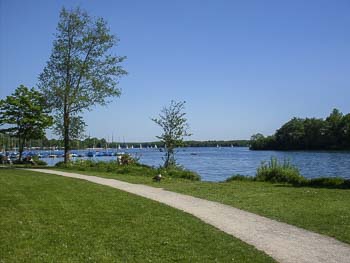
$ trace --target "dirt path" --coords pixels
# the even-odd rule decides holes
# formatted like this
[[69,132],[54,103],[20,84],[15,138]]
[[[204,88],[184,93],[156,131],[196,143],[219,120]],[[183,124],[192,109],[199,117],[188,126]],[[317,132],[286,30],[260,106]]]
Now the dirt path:
[[42,169],[27,169],[32,171],[58,175],[85,180],[99,184],[109,186],[163,203],[193,215],[205,222],[253,246],[269,255],[279,262],[312,263],[316,262],[333,263],[350,263],[350,245],[343,243],[332,238],[301,229],[290,225],[273,220],[229,206],[218,203],[164,190],[162,189],[139,184],[133,184],[117,180],[58,171]]

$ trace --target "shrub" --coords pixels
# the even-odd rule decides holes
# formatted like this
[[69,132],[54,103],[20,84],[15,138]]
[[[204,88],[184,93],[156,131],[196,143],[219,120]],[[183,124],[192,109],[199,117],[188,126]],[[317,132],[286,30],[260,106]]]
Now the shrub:
[[138,163],[138,158],[136,158],[132,156],[129,154],[123,154],[119,157],[118,155],[118,160],[120,165],[129,165]]
[[56,163],[55,166],[55,167],[60,168],[66,168],[67,165],[62,161],[60,161]]
[[200,176],[196,173],[185,169],[179,166],[174,166],[167,168],[158,168],[158,169],[142,164],[138,163],[138,160],[129,155],[122,155],[121,160],[117,161],[109,161],[109,162],[89,160],[81,160],[71,161],[66,164],[64,162],[60,162],[56,163],[55,167],[73,170],[88,171],[97,171],[112,172],[118,174],[124,174],[142,176],[148,176],[152,177],[160,173],[165,177],[169,177],[187,179],[191,180],[196,181],[200,180]]
[[25,157],[21,160],[18,159],[13,161],[13,164],[18,165],[23,165],[27,167],[34,166],[45,166],[48,164],[45,161],[41,160],[36,156],[32,156],[34,157]]
[[105,171],[109,172],[117,170],[119,166],[118,162],[116,161],[111,161],[107,162],[90,160],[77,160],[75,161],[71,161],[66,164],[63,162],[57,162],[55,166],[59,168],[71,169],[75,169],[83,171],[88,170],[94,170]]
[[225,182],[238,181],[254,181],[255,179],[255,177],[250,176],[246,176],[238,174],[237,174],[235,175],[234,175],[226,179]]
[[201,180],[200,176],[196,173],[192,171],[182,168],[184,167],[178,166],[170,166],[172,167],[164,168],[159,168],[158,171],[161,174],[165,176],[167,176],[175,178],[188,179],[194,181],[199,181]]
[[127,165],[122,165],[117,161],[111,161],[107,162],[103,161],[85,160],[77,160],[75,161],[71,161],[66,164],[63,162],[57,162],[56,167],[65,169],[83,171],[100,171],[109,172],[117,174],[125,174],[143,176],[153,176],[157,173],[157,169],[142,164],[136,163],[131,163]]
[[38,156],[33,156],[33,160],[36,165],[42,166],[46,166],[48,164],[44,161],[42,160],[40,160]]
[[258,167],[255,179],[258,181],[266,181],[278,183],[283,183],[300,184],[306,180],[303,176],[300,175],[298,168],[292,165],[289,161],[285,159],[282,163],[277,160],[277,158],[272,157],[268,163],[263,162],[260,167]]
[[288,160],[284,160],[283,162],[279,162],[276,158],[272,157],[268,163],[264,162],[261,165],[257,170],[255,177],[246,176],[237,174],[230,177],[225,180],[225,182],[238,181],[262,181],[276,183],[288,183],[294,186],[303,187],[335,188],[340,189],[350,189],[350,179],[346,179],[338,177],[324,177],[320,178],[308,179],[300,175],[298,168],[292,165]]
[[331,177],[333,178],[327,177],[324,177],[320,178],[315,178],[307,180],[300,185],[301,186],[317,187],[324,188],[336,188],[349,189],[350,187],[350,179],[346,179],[338,177]]

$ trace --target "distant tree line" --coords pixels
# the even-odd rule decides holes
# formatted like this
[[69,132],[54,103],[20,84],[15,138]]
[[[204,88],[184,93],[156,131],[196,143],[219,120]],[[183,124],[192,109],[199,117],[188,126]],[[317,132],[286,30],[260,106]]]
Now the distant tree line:
[[274,135],[266,137],[259,133],[255,134],[251,137],[250,149],[255,150],[350,150],[350,113],[345,115],[335,108],[326,119],[310,118],[293,118],[276,131]]
[[218,140],[200,141],[196,141],[190,140],[192,141],[187,141],[185,142],[185,146],[190,147],[218,147],[216,146],[223,147],[232,147],[230,146],[237,147],[248,147],[250,143],[250,141],[248,140],[228,140],[226,141],[222,140]]
[[[111,142],[104,138],[89,137],[84,139],[71,141],[72,149],[102,148],[118,148],[119,146],[122,148],[131,147],[138,148],[140,147],[145,148],[157,146],[157,148],[164,148],[164,143],[159,141],[145,142],[121,142],[115,141]],[[249,140],[236,140],[222,141],[224,140],[216,141],[192,141],[185,141],[184,144],[185,147],[229,147],[233,146],[236,147],[245,147],[249,146]],[[57,139],[49,139],[45,136],[40,139],[31,139],[26,141],[24,147],[25,150],[28,150],[36,148],[45,149],[63,149],[64,145],[63,140]],[[0,133],[0,151],[10,151],[18,149],[19,143],[18,138],[10,136],[9,135]]]

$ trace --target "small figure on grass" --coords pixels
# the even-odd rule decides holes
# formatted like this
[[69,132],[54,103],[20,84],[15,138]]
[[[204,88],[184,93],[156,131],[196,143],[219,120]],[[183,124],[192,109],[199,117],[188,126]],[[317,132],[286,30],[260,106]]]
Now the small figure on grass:
[[160,182],[162,178],[162,175],[160,174],[155,175],[152,179],[154,180],[152,181],[159,182]]

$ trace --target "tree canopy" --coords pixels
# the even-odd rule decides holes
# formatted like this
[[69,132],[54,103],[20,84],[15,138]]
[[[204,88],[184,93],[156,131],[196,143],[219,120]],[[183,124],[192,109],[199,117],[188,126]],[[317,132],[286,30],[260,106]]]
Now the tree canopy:
[[85,126],[84,122],[80,115],[84,110],[92,110],[95,105],[106,105],[109,101],[109,97],[120,97],[121,91],[117,86],[119,78],[127,73],[119,64],[126,58],[123,56],[118,56],[114,54],[112,48],[117,45],[119,40],[115,35],[111,34],[106,21],[102,18],[93,18],[86,13],[78,8],[71,10],[63,8],[61,12],[56,34],[56,38],[53,43],[53,51],[47,64],[39,78],[39,86],[41,90],[45,95],[50,106],[56,114],[55,119],[56,130],[64,140],[65,156],[65,163],[68,159],[68,155],[70,147],[70,140],[79,136]]
[[341,113],[338,109],[334,109],[326,119],[308,118],[303,119],[301,118],[294,118],[286,123],[279,129],[278,129],[274,135],[265,137],[261,134],[256,134],[251,137],[251,149],[258,150],[268,149],[273,150],[337,150],[350,149],[350,113],[345,115]]
[[163,133],[156,137],[164,143],[166,150],[165,158],[164,167],[167,167],[176,165],[176,162],[174,149],[183,145],[183,141],[185,136],[192,136],[188,131],[189,126],[187,120],[185,116],[184,108],[185,102],[179,102],[171,101],[170,106],[162,109],[161,113],[158,118],[151,119],[163,129]]
[[29,89],[21,84],[13,94],[0,101],[0,126],[7,126],[4,128],[0,129],[0,132],[8,135],[9,136],[18,138],[19,146],[19,159],[21,159],[25,143],[28,139],[39,139],[45,137],[45,129],[52,125],[52,117],[48,116],[50,112],[46,106],[45,100],[42,94],[33,88]]

